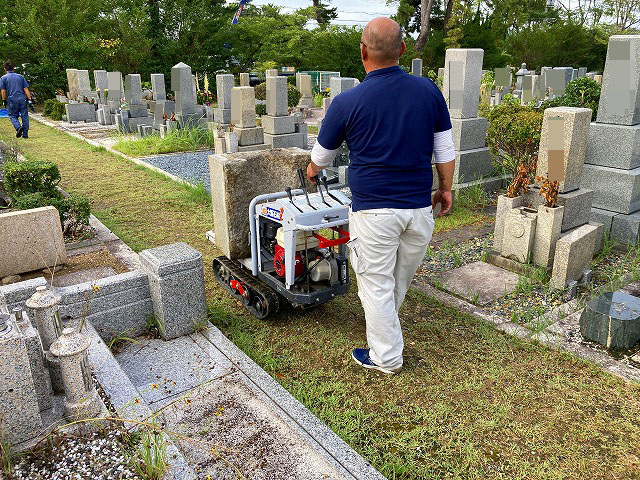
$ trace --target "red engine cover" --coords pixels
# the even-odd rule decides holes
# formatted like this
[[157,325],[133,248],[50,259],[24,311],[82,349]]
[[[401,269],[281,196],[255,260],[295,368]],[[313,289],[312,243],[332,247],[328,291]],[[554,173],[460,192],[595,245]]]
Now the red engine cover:
[[[284,248],[277,244],[275,245],[274,266],[275,270],[278,276],[285,277],[286,272],[285,263],[285,252]],[[294,274],[296,278],[303,274],[305,268],[300,253],[296,252],[295,261],[295,265]]]

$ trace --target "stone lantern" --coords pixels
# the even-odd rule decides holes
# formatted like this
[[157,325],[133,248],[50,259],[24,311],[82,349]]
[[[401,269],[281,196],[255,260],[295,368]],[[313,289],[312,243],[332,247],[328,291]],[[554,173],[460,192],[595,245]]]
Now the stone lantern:
[[51,385],[55,393],[64,393],[64,388],[57,359],[52,356],[50,352],[50,347],[55,340],[60,336],[62,329],[62,323],[59,315],[58,306],[61,299],[45,286],[38,286],[36,291],[25,303],[26,307],[32,311],[36,326],[41,339],[44,355],[49,371],[51,379]]
[[516,85],[514,93],[515,95],[516,93],[521,94],[522,90],[522,85],[524,76],[532,73],[527,69],[527,67],[526,63],[522,63],[521,67],[516,73]]
[[103,405],[99,397],[92,380],[90,367],[88,361],[88,350],[91,340],[85,335],[77,332],[72,328],[65,328],[60,336],[51,346],[50,353],[58,359],[65,391],[65,416],[71,420],[85,419],[97,417],[101,413]]

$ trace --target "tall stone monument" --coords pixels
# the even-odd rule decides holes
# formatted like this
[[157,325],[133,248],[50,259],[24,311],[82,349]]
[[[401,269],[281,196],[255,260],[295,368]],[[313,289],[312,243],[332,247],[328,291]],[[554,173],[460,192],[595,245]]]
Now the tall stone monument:
[[416,58],[412,60],[412,67],[411,71],[412,75],[418,76],[422,76],[423,64],[423,60],[420,58]]
[[294,116],[289,115],[288,104],[288,91],[287,78],[282,76],[276,77],[267,77],[266,108],[267,114],[262,117],[262,125],[264,132],[264,142],[274,148],[287,148],[294,147],[303,148],[303,132],[296,133],[296,124]]
[[215,123],[222,126],[228,126],[231,122],[231,92],[234,87],[235,77],[231,74],[220,74],[216,76],[216,88],[218,104],[218,107],[213,110],[213,118]]
[[611,238],[622,243],[637,243],[640,238],[640,91],[640,35],[616,35],[610,36],[602,84],[602,88],[596,122],[591,123],[589,133],[582,184],[594,190],[593,207],[591,211],[592,220],[603,223]]
[[166,100],[166,90],[164,74],[160,74],[151,74],[151,82],[152,86],[153,100],[157,102]]
[[176,112],[176,118],[183,127],[191,121],[195,112],[196,100],[196,95],[194,78],[192,74],[190,66],[180,62],[171,68],[171,88],[174,92],[175,96]]
[[488,188],[501,180],[487,178],[493,170],[489,149],[486,145],[486,134],[488,127],[487,119],[477,116],[479,103],[482,67],[484,51],[480,49],[447,49],[445,56],[445,69],[443,85],[443,95],[448,105],[452,126],[452,131],[456,155],[456,163],[453,181],[455,189],[464,188],[464,183],[475,181],[479,181]]
[[234,126],[234,131],[237,135],[238,147],[238,151],[243,152],[254,150],[260,150],[270,148],[264,142],[264,132],[262,127],[257,127],[256,120],[256,111],[255,92],[253,87],[234,87],[231,91],[231,122]]
[[107,100],[106,98],[105,91],[108,87],[107,71],[103,70],[94,70],[93,75],[94,73],[94,81],[96,89],[97,96],[99,97],[100,103],[104,104]]
[[305,74],[301,74],[297,76],[298,82],[298,87],[297,87],[301,94],[301,97],[298,106],[310,108],[314,106],[313,94],[312,79],[311,75]]

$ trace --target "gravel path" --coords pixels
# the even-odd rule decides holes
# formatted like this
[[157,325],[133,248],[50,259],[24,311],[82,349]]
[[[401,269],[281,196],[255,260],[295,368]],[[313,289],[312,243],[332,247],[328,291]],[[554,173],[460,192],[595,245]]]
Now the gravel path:
[[197,152],[192,152],[169,154],[151,157],[142,157],[141,160],[192,183],[203,183],[209,192],[210,190],[210,181],[208,163],[208,156],[212,154],[212,151],[199,151]]

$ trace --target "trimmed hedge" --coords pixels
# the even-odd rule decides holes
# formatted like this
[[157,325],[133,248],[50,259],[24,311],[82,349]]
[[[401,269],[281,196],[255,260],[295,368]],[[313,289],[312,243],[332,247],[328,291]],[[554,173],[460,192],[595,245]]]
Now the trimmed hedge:
[[65,226],[65,221],[70,222],[74,225],[80,224],[89,225],[90,207],[89,199],[85,196],[81,195],[72,195],[66,198],[59,194],[57,197],[49,197],[41,192],[36,192],[23,195],[13,199],[13,206],[20,210],[25,210],[50,206],[55,207],[58,211],[60,216],[61,224]]
[[8,162],[4,164],[3,168],[5,188],[8,194],[14,199],[23,195],[33,193],[40,192],[49,197],[56,197],[59,193],[56,188],[61,179],[60,173],[58,167],[54,162],[38,160],[29,160],[22,162]]
[[48,99],[44,101],[43,111],[43,115],[57,121],[62,120],[62,116],[66,114],[65,108],[65,104],[54,99]]
[[[300,100],[302,95],[300,91],[295,87],[295,84],[288,83],[288,105],[290,109],[297,106]],[[266,82],[263,82],[255,87],[255,99],[266,101]],[[262,115],[266,114],[266,107],[260,105],[256,105],[256,111],[257,115]],[[293,77],[295,83],[295,77]]]

